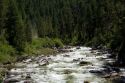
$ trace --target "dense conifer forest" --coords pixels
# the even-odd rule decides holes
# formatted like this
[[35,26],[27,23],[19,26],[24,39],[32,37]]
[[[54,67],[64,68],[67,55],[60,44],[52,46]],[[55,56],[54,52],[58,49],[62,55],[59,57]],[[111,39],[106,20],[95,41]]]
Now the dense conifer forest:
[[[65,45],[84,45],[93,47],[102,46],[107,46],[105,47],[114,50],[112,51],[117,50],[118,59],[121,63],[125,62],[125,36],[124,38],[125,32],[125,4],[124,0],[0,0],[0,57],[1,57],[0,61],[5,60],[6,60],[5,56],[10,58],[27,50],[27,48],[36,48],[45,47],[62,46],[62,42]],[[35,44],[37,43],[36,47],[32,47],[31,44]]]

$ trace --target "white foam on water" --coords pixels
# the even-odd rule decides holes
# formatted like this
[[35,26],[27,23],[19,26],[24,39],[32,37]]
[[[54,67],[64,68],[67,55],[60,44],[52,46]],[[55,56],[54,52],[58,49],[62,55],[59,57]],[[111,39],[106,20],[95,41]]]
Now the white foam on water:
[[[26,66],[27,67],[21,68],[13,69],[9,72],[18,72],[23,73],[30,72],[34,72],[36,73],[31,73],[31,77],[35,82],[36,83],[67,83],[68,80],[73,81],[70,83],[83,83],[85,81],[89,81],[91,83],[102,83],[106,81],[106,80],[95,75],[89,72],[91,70],[103,70],[104,68],[100,67],[104,64],[105,60],[98,60],[102,58],[107,58],[107,55],[98,55],[98,56],[90,52],[91,48],[87,47],[80,47],[80,49],[76,49],[76,47],[69,49],[74,51],[72,52],[71,52],[59,54],[55,56],[50,56],[51,60],[52,59],[50,63],[46,66],[39,66],[39,64],[32,62],[31,59],[26,60],[27,64],[22,64]],[[91,63],[89,64],[85,64],[84,66],[80,66],[79,64],[81,61],[85,61]],[[36,58],[37,61],[40,58]],[[21,81],[18,83],[22,83],[22,79]],[[109,59],[108,59],[106,60],[113,61]],[[74,61],[72,60],[77,60],[79,61]],[[68,55],[69,56],[64,56],[64,55]],[[19,77],[19,75],[16,76]],[[20,64],[21,66],[21,62]],[[69,75],[69,79],[68,77]]]

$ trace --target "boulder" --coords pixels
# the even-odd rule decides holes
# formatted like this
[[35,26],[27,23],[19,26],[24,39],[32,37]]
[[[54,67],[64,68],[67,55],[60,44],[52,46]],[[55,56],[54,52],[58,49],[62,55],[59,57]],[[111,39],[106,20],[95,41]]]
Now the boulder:
[[79,47],[79,46],[75,48],[77,49],[82,49]]
[[69,52],[69,50],[65,49],[58,49],[58,52],[65,53],[65,52]]
[[107,74],[102,77],[104,78],[110,78],[112,76],[109,74]]
[[39,66],[45,66],[49,64],[49,63],[50,62],[47,61],[39,63]]
[[69,46],[65,46],[64,49],[71,49],[73,47]]
[[32,80],[25,80],[24,83],[33,83]]
[[90,70],[89,72],[91,73],[102,74],[103,72],[99,70]]
[[88,81],[84,81],[84,83],[91,83]]
[[120,69],[116,67],[113,67],[112,70],[116,72],[120,72]]
[[73,52],[73,50],[69,50],[69,52]]
[[91,63],[86,61],[82,61],[78,64],[81,66],[83,66],[91,64]]
[[92,50],[91,53],[96,53],[96,51]]
[[4,63],[2,64],[4,65],[8,65],[13,64],[9,61],[8,61]]
[[26,79],[31,79],[31,78],[30,74],[27,74]]
[[111,73],[111,77],[115,77],[119,76],[119,74],[114,72],[115,73]]
[[62,56],[66,57],[70,57],[70,55],[66,55],[68,54]]
[[64,70],[64,74],[71,74],[73,72],[70,70]]
[[73,59],[73,62],[77,62],[81,60],[79,58],[77,59]]
[[27,63],[33,62],[32,61],[32,59],[28,59],[22,62]]
[[3,83],[12,83],[19,82],[19,79],[13,78],[7,78],[9,79],[5,79]]

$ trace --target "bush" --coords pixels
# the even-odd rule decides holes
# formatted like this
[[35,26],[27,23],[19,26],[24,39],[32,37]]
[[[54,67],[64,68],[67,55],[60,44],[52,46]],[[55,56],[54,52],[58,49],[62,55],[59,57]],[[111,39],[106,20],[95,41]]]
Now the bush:
[[71,45],[77,45],[78,43],[78,38],[79,37],[75,36],[72,38]]
[[11,46],[6,43],[7,44],[0,44],[0,62],[3,63],[10,61],[11,63],[14,59],[13,56],[15,53],[15,49]]
[[54,46],[54,42],[53,39],[46,37],[47,38],[42,38],[43,47],[53,47]]
[[63,47],[63,44],[60,39],[56,38],[57,39],[53,39],[54,45],[56,47]]
[[[25,49],[25,53],[30,55],[35,54],[41,54],[39,53],[44,54],[49,54],[50,52],[54,52],[52,50],[48,49],[44,50],[44,52],[45,50],[47,53],[43,52],[43,50],[43,49],[47,48],[58,47],[63,47],[63,44],[60,39],[56,38],[52,39],[47,37],[45,38],[40,38],[32,40],[32,42],[31,43],[27,43]],[[42,50],[41,50],[41,49],[42,49]]]
[[56,38],[52,39],[47,37],[46,38],[42,38],[34,39],[31,44],[31,47],[35,48],[39,48],[37,49],[44,47],[55,47],[53,46],[59,47],[63,47],[63,44],[60,39]]
[[4,54],[8,54],[11,55],[15,53],[15,49],[11,46],[7,44],[2,44],[4,45],[0,45],[0,53]]

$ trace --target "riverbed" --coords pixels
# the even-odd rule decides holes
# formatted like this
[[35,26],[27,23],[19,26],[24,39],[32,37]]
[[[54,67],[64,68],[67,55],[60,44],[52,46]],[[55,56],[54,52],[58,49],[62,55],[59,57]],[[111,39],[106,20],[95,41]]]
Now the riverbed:
[[[64,53],[60,53],[56,55],[52,55],[46,56],[41,55],[37,57],[32,57],[26,60],[24,60],[21,62],[16,63],[16,66],[18,67],[11,69],[8,73],[8,74],[5,79],[5,82],[3,83],[10,83],[7,81],[14,81],[11,83],[112,83],[112,81],[109,81],[108,77],[110,77],[109,73],[112,71],[113,71],[114,76],[117,75],[116,71],[108,69],[107,70],[108,66],[107,67],[106,63],[111,63],[115,61],[115,59],[108,58],[109,55],[108,52],[103,53],[98,50],[92,50],[92,48],[86,47],[82,47],[76,48],[78,47],[74,47],[66,50],[70,50],[71,51]],[[117,69],[120,70],[118,71],[123,70],[122,74],[119,74],[123,76],[125,75],[124,73],[124,69],[120,68],[122,69]],[[108,73],[106,72],[110,72]]]

